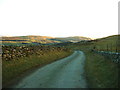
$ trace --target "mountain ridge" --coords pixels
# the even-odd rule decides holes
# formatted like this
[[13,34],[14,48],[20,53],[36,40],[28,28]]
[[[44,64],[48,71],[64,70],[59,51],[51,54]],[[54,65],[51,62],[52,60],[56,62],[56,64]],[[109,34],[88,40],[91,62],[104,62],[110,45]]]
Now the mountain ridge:
[[9,36],[11,37],[7,36],[2,36],[2,42],[5,43],[42,43],[43,44],[54,43],[69,42],[77,42],[85,40],[93,40],[90,38],[81,36],[77,36],[65,37],[58,38],[58,37],[42,36],[36,35],[29,35],[25,36]]

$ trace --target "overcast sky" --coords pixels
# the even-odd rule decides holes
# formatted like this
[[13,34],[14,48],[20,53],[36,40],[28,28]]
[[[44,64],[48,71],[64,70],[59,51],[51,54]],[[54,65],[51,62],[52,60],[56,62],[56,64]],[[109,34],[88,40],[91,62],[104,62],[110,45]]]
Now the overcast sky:
[[57,37],[76,36],[84,36],[88,37],[95,38],[103,37],[111,35],[118,34],[118,1],[120,0],[0,0],[0,35],[5,36],[12,36],[35,35],[50,36]]

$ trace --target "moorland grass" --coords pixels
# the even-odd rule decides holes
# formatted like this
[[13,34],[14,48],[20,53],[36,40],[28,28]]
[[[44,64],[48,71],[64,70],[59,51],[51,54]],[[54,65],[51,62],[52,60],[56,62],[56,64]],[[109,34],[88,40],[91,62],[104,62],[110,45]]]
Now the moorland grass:
[[120,47],[119,49],[120,45],[120,42],[119,44],[120,40],[120,35],[115,35],[111,36],[99,39],[95,39],[98,41],[92,43],[95,43],[92,45],[96,47],[96,49],[97,49],[101,51],[101,50],[104,51],[118,52],[120,52]]

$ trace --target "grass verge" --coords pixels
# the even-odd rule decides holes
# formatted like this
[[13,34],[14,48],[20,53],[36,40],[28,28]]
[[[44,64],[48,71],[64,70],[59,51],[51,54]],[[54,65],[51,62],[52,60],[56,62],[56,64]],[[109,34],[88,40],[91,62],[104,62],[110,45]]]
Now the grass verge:
[[86,75],[86,79],[87,77],[88,83],[90,88],[118,88],[118,64],[112,62],[112,61],[105,57],[101,55],[95,53],[88,50],[87,50],[85,51],[84,51],[86,56],[85,69]]
[[37,66],[41,67],[52,62],[68,56],[73,52],[69,51],[58,51],[60,52],[56,51],[52,51],[48,52],[43,55],[38,55],[40,56],[36,55],[32,55],[28,57],[20,58],[19,60],[5,61],[2,62],[2,75],[3,81],[2,79],[3,87],[7,85],[9,82],[10,81],[15,78],[18,77],[26,71],[31,69],[35,67],[39,67]]

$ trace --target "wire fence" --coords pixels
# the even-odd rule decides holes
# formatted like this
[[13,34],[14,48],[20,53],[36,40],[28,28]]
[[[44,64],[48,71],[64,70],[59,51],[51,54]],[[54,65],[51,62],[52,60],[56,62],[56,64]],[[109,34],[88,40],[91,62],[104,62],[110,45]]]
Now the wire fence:
[[113,43],[109,44],[103,45],[94,45],[93,49],[98,51],[102,51],[115,52],[117,53],[118,51],[120,54],[120,44],[118,43],[111,44]]

